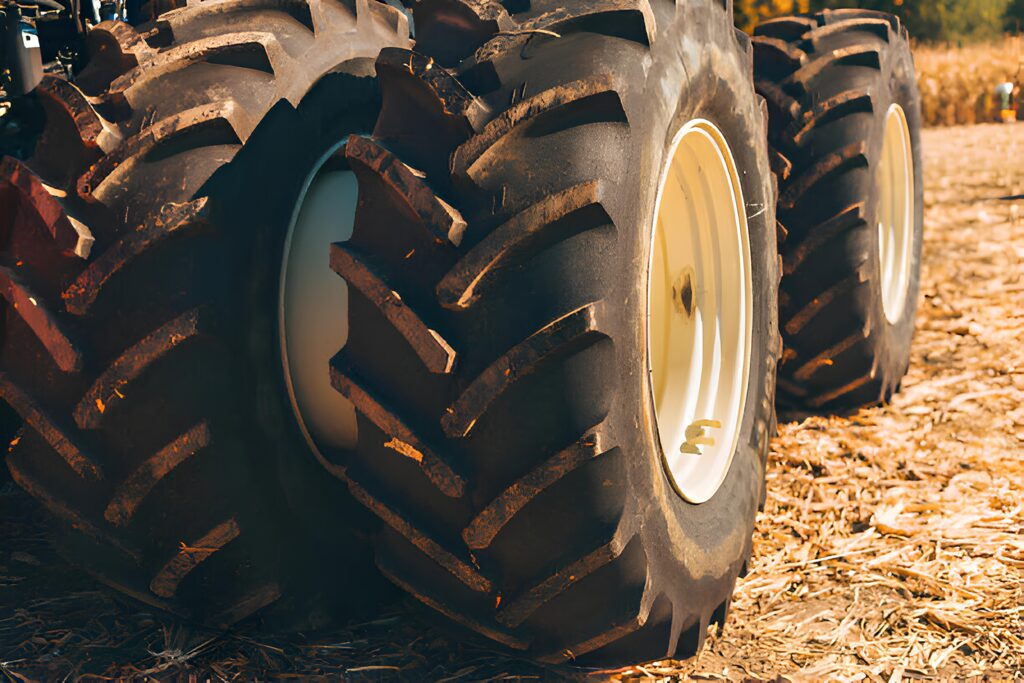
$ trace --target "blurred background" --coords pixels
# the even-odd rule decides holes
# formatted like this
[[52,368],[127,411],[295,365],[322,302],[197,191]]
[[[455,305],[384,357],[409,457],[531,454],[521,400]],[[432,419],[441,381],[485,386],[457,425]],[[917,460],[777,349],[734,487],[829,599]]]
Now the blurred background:
[[1016,120],[1024,120],[1024,39],[1020,36],[1024,23],[1024,0],[734,0],[736,26],[752,32],[757,24],[774,17],[829,8],[854,7],[895,13],[903,19],[915,43],[915,58],[921,91],[924,120],[928,126],[944,126]]

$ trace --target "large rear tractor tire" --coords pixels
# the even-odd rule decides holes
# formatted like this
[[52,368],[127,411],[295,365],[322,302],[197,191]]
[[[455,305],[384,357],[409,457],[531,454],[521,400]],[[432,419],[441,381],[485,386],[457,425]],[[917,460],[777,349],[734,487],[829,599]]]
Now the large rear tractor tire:
[[780,319],[785,349],[780,369],[779,396],[790,403],[817,410],[849,410],[890,400],[908,369],[919,287],[923,221],[923,190],[920,105],[908,35],[896,16],[865,10],[835,10],[807,16],[789,17],[766,22],[755,30],[754,45],[758,91],[769,101],[772,160],[780,185],[779,220],[784,232]]
[[764,465],[773,426],[778,272],[773,190],[765,140],[766,114],[753,88],[750,40],[735,31],[725,2],[641,0],[496,2],[425,0],[414,7],[419,52],[385,49],[376,63],[384,103],[372,137],[350,138],[344,155],[359,178],[361,199],[352,239],[334,245],[330,262],[351,289],[349,339],[332,363],[333,384],[356,407],[358,454],[328,464],[382,521],[376,562],[391,580],[430,608],[493,641],[546,662],[613,665],[695,654],[711,623],[723,623],[736,579],[749,556],[754,518],[763,495]]
[[16,482],[73,528],[62,547],[98,578],[149,604],[213,624],[230,624],[278,600],[308,538],[289,511],[281,481],[309,456],[306,441],[292,418],[277,348],[278,281],[291,212],[317,159],[351,133],[370,129],[380,105],[371,63],[382,47],[408,45],[407,19],[399,10],[365,0],[210,0],[170,12],[138,31],[120,23],[103,23],[90,32],[95,57],[77,85],[48,77],[39,91],[48,119],[33,156],[23,162],[7,156],[0,169],[4,325],[0,347],[0,395],[25,421],[6,461]]

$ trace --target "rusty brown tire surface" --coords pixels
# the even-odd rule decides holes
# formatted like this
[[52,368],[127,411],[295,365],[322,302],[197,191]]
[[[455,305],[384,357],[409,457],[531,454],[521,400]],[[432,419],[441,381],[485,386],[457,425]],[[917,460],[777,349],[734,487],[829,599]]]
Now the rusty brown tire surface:
[[[779,221],[785,236],[782,249],[784,274],[780,292],[780,321],[785,347],[779,374],[780,398],[813,409],[846,410],[887,401],[898,389],[908,367],[919,286],[923,217],[923,183],[920,141],[920,105],[908,35],[896,16],[864,10],[836,10],[770,21],[756,28],[754,40],[757,88],[769,103],[772,162],[780,185]],[[906,281],[891,312],[885,311],[885,283],[879,223],[884,220],[882,158],[888,115],[897,107],[903,112],[912,149],[912,215],[907,227]]]
[[[734,583],[750,552],[773,416],[778,272],[773,197],[761,104],[753,89],[750,45],[719,1],[460,2],[426,0],[416,6],[417,50],[385,49],[376,63],[384,102],[372,136],[350,138],[345,153],[360,182],[361,199],[353,237],[333,247],[332,266],[351,286],[350,337],[331,365],[334,386],[354,403],[358,414],[358,452],[330,465],[380,521],[377,564],[390,579],[435,613],[513,651],[547,662],[605,666],[695,654],[711,623],[723,623]],[[742,434],[725,481],[710,501],[693,506],[676,493],[665,474],[653,423],[645,337],[647,267],[656,195],[674,136],[686,123],[704,117],[724,131],[741,171],[753,261],[754,343]]]
[[[298,476],[292,464],[309,460],[307,445],[294,427],[283,389],[275,336],[280,249],[304,172],[288,165],[322,152],[321,137],[337,141],[372,124],[380,104],[370,65],[382,47],[408,44],[406,19],[398,10],[373,2],[228,0],[190,5],[136,31],[124,24],[102,24],[91,32],[95,58],[77,85],[49,77],[38,92],[48,120],[33,156],[23,162],[7,156],[0,165],[3,237],[0,277],[5,304],[0,363],[0,395],[25,421],[6,460],[15,481],[71,528],[63,550],[101,580],[154,606],[214,624],[229,624],[280,600],[304,540],[281,483]],[[264,198],[276,197],[281,207],[253,216],[248,210]]]

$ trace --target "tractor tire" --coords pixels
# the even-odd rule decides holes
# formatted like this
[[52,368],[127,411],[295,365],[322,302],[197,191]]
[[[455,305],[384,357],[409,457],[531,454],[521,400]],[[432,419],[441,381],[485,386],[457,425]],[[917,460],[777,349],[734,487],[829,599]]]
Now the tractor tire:
[[[726,3],[707,0],[680,3],[640,0],[493,2],[425,0],[413,9],[418,51],[384,49],[377,61],[383,107],[372,136],[350,138],[344,153],[359,180],[360,203],[352,239],[333,245],[332,267],[351,287],[349,338],[331,364],[334,386],[356,406],[358,425],[356,456],[332,462],[332,469],[382,522],[376,541],[378,566],[394,583],[448,621],[543,662],[612,665],[694,655],[701,647],[710,623],[723,624],[735,582],[749,556],[754,518],[763,495],[764,467],[774,420],[774,375],[778,358],[775,199],[765,142],[767,115],[753,88],[751,42],[734,28]],[[646,321],[653,224],[660,182],[678,132],[693,121],[714,122],[735,154],[741,205],[734,219],[748,218],[753,323],[739,434],[714,497],[695,505],[677,493],[663,463],[651,389]]]
[[[299,581],[296,554],[311,553],[297,512],[292,514],[283,483],[305,461],[317,473],[286,399],[275,335],[282,244],[303,178],[295,165],[323,153],[324,141],[371,129],[381,103],[371,66],[381,47],[409,45],[407,20],[400,11],[368,0],[214,0],[171,11],[138,31],[122,23],[102,23],[90,32],[94,58],[77,85],[48,76],[38,93],[47,114],[45,129],[29,159],[3,158],[1,170],[4,324],[0,347],[0,395],[25,421],[6,461],[15,481],[70,527],[61,549],[96,578],[145,603],[213,625],[229,625],[275,602]],[[285,208],[267,208],[270,198]]]
[[[923,191],[920,101],[908,35],[896,16],[867,10],[831,10],[812,15],[777,19],[758,26],[753,37],[758,91],[769,101],[772,163],[780,185],[779,221],[784,238],[780,321],[785,347],[779,374],[780,400],[814,410],[850,410],[887,401],[899,388],[909,364],[919,287],[923,221]],[[910,145],[903,157],[913,168],[893,173],[892,149]],[[901,131],[899,144],[885,143],[894,123]],[[892,245],[883,235],[886,224],[898,225]],[[886,200],[901,195],[906,201]]]

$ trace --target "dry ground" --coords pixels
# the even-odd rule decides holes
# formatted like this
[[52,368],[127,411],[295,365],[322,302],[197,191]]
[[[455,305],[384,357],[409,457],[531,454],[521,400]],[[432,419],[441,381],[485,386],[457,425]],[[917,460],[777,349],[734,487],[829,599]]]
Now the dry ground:
[[[842,418],[795,417],[783,426],[770,464],[768,508],[758,523],[752,571],[740,586],[726,633],[714,637],[697,662],[662,663],[613,674],[626,680],[751,679],[898,681],[912,679],[1024,680],[1024,425],[1024,201],[999,201],[998,196],[1024,193],[1024,124],[931,130],[924,135],[927,166],[927,230],[919,329],[911,372],[893,405]],[[248,631],[219,635],[174,622],[127,604],[56,563],[27,501],[9,488],[0,493],[3,548],[0,559],[0,675],[12,680],[56,680],[91,673],[87,681],[127,675],[202,680],[304,679],[310,675],[389,680],[555,679],[557,675],[451,640],[399,607],[338,632],[306,639],[278,639]]]

